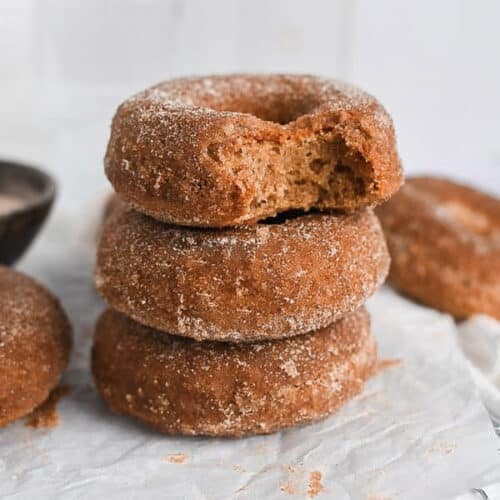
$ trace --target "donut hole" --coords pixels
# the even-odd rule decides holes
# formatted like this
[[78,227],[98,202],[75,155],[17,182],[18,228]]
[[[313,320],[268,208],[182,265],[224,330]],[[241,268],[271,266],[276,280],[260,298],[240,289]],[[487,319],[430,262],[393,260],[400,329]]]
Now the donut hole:
[[299,92],[289,90],[285,92],[279,91],[266,93],[250,92],[245,99],[227,96],[223,99],[219,100],[214,99],[213,96],[207,96],[198,102],[199,105],[205,106],[217,111],[249,114],[261,120],[282,125],[286,125],[296,120],[302,116],[309,114],[321,104],[317,95],[309,94],[303,91]]

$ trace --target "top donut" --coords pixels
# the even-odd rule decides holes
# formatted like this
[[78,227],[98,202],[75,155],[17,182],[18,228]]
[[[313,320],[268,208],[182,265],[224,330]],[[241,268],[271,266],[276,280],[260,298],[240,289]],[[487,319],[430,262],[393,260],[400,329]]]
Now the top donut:
[[161,83],[130,98],[120,105],[114,117],[105,160],[106,174],[117,192],[136,209],[159,220],[180,225],[207,227],[222,227],[249,224],[291,209],[339,209],[351,211],[374,205],[390,197],[402,183],[402,172],[391,118],[376,99],[360,90],[340,82],[306,75],[229,75],[178,79]]

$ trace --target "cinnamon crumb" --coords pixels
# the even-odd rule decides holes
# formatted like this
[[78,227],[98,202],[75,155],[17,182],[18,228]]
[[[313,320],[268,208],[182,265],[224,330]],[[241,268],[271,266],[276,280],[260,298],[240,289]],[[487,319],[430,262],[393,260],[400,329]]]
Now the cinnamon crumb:
[[267,445],[263,444],[259,444],[254,448],[254,452],[258,454],[265,454],[269,451],[269,447]]
[[443,455],[448,455],[452,453],[456,450],[457,446],[455,443],[452,443],[444,441],[439,441],[435,443],[432,446],[426,450],[425,455],[429,455],[433,453],[440,453]]
[[166,461],[173,464],[183,464],[190,457],[186,454],[182,453],[177,453],[175,454],[171,454],[166,457]]
[[51,428],[56,427],[59,423],[60,418],[56,407],[59,400],[71,392],[70,386],[66,384],[62,384],[57,387],[49,394],[48,398],[29,415],[25,424],[27,426],[35,428]]
[[296,493],[296,491],[291,483],[287,482],[289,483],[287,483],[280,485],[280,490],[290,495],[295,495]]
[[288,474],[288,482],[280,484],[280,490],[290,495],[294,495],[297,494],[297,489],[295,485],[297,478],[295,477],[297,473],[297,469],[291,465],[284,466],[284,468]]
[[374,374],[378,374],[379,373],[395,366],[402,364],[402,359],[398,358],[388,358],[384,359],[379,359],[374,369]]
[[[288,481],[280,484],[280,490],[290,495],[306,495],[310,498],[314,498],[324,490],[324,487],[321,481],[322,475],[320,471],[316,470],[309,472],[302,466],[295,467],[291,465],[285,466],[285,469],[288,474]],[[307,474],[309,478],[307,482]]]
[[310,475],[308,493],[309,498],[313,498],[319,494],[324,489],[322,484],[321,482],[322,476],[321,472],[317,471],[311,471]]

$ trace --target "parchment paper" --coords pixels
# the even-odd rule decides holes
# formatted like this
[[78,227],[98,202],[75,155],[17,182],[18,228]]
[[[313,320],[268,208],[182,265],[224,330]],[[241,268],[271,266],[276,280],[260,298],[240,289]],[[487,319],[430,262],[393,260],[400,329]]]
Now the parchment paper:
[[471,374],[479,390],[481,396],[497,428],[497,431],[500,435],[500,321],[488,316],[476,315],[459,324],[457,338],[468,363]]
[[312,498],[385,500],[392,499],[413,499],[482,498],[470,492],[471,488],[484,488],[494,499],[500,483],[499,444],[457,344],[455,325],[449,317],[406,301],[385,287],[369,302],[374,332],[378,340],[382,358],[401,360],[371,380],[363,393],[334,416],[320,423],[268,436],[237,440],[174,438],[156,434],[132,420],[112,414],[99,399],[93,387],[89,371],[89,353],[94,319],[103,307],[91,284],[94,248],[93,234],[82,227],[80,221],[59,218],[52,222],[20,267],[37,277],[61,297],[75,327],[75,349],[71,365],[63,380],[72,386],[72,393],[59,402],[60,425],[52,429],[32,429],[19,422],[0,431],[0,498],[5,499],[227,499],[276,499]]

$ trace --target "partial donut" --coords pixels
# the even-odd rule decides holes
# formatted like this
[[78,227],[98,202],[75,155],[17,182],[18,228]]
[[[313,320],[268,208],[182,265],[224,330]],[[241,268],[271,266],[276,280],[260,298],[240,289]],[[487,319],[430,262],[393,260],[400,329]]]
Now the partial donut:
[[482,312],[500,320],[500,200],[465,186],[443,179],[428,177],[409,178],[404,187],[387,203],[379,208],[378,213],[386,235],[392,261],[389,278],[392,284],[408,295],[428,305],[451,314],[459,319]]
[[103,205],[101,221],[103,225],[107,219],[113,214],[115,210],[125,204],[116,193],[110,193],[106,198]]
[[62,373],[67,364],[71,347],[71,328],[67,318],[57,299],[43,287],[30,278],[16,271],[0,266],[0,428],[27,414],[46,399],[51,391],[58,383]]
[[290,209],[341,209],[351,211],[374,205],[390,197],[403,181],[392,120],[382,106],[371,96],[358,89],[337,81],[303,75],[228,75],[199,78],[183,78],[161,83],[125,101],[118,109],[113,121],[105,162],[106,174],[117,192],[137,210],[163,221],[179,225],[221,227],[251,223]]
[[316,332],[293,338],[258,343],[236,344],[213,342],[198,342],[161,333],[141,325],[113,310],[106,311],[98,322],[93,347],[93,373],[97,388],[102,397],[115,412],[134,417],[162,432],[172,434],[227,436],[238,436],[269,433],[287,427],[326,417],[362,390],[365,381],[373,373],[376,360],[376,344],[370,333],[368,313],[362,309],[345,317],[336,323]]
[[385,279],[390,264],[384,237],[378,221],[370,210],[350,215],[304,214],[289,214],[252,226],[220,230],[179,228],[156,221],[122,205],[105,224],[98,250],[95,283],[98,291],[112,307],[141,323],[165,332],[201,340],[251,341],[292,336],[321,328],[361,306]]

